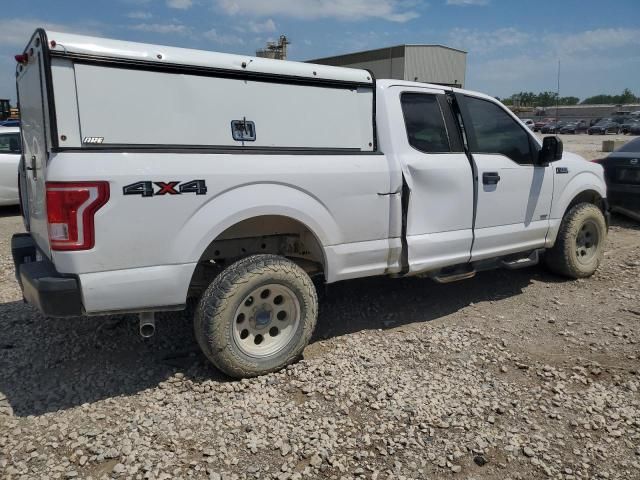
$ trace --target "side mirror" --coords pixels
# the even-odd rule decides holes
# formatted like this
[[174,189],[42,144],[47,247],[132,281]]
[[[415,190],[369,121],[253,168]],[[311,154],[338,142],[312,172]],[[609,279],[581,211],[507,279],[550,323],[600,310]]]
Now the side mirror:
[[563,142],[558,138],[554,136],[548,136],[543,138],[543,143],[542,148],[539,153],[539,159],[538,157],[539,164],[544,165],[548,164],[554,161],[562,159],[563,149]]

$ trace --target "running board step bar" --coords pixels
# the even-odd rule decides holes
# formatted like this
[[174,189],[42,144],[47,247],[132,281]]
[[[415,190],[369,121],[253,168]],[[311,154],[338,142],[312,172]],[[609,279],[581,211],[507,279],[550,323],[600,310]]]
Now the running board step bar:
[[504,259],[500,262],[502,267],[513,270],[533,266],[538,264],[540,260],[540,254],[541,250],[534,250],[527,257],[511,258],[507,259],[508,257]]
[[457,269],[449,272],[444,272],[442,271],[432,276],[433,280],[439,283],[443,284],[471,278],[476,275],[476,271],[473,269]]
[[435,272],[429,272],[417,275],[431,278],[436,282],[444,284],[471,278],[475,276],[477,272],[494,269],[500,267],[513,270],[533,266],[538,264],[544,249],[538,249],[528,252],[515,254],[501,258],[485,260],[474,263],[461,264],[451,267],[446,267]]

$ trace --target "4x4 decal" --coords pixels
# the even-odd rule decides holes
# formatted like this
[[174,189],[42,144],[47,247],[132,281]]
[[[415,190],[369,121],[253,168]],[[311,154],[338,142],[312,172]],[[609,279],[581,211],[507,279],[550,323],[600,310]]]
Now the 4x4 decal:
[[148,197],[166,195],[176,195],[192,193],[199,195],[206,195],[207,189],[205,180],[194,180],[181,183],[178,181],[158,182],[146,181],[141,181],[130,184],[123,187],[123,195],[139,195],[143,197]]

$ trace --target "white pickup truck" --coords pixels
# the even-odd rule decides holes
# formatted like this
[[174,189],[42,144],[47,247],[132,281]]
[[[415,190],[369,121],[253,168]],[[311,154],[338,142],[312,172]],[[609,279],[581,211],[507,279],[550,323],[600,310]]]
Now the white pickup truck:
[[315,327],[318,305],[312,275],[330,282],[369,276],[426,276],[442,283],[467,278],[484,269],[525,267],[543,258],[552,271],[573,278],[591,276],[602,259],[607,230],[607,199],[602,167],[565,151],[556,136],[541,141],[501,103],[483,94],[431,84],[376,79],[367,71],[133,43],[37,30],[17,60],[17,84],[22,117],[21,201],[27,233],[14,235],[12,245],[16,271],[25,299],[48,316],[96,315],[119,312],[139,312],[141,334],[152,335],[155,311],[182,310],[191,298],[197,302],[193,327],[204,354],[231,377],[253,376],[280,369],[300,356]]

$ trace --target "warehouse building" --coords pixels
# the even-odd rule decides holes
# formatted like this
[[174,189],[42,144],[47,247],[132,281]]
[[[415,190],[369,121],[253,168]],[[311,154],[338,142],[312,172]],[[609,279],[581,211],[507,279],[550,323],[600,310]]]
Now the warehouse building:
[[432,83],[463,88],[465,83],[466,63],[467,52],[457,49],[441,45],[422,45],[402,45],[324,58],[308,61],[313,63],[336,66],[367,69],[373,72],[374,76],[379,79],[386,78]]

